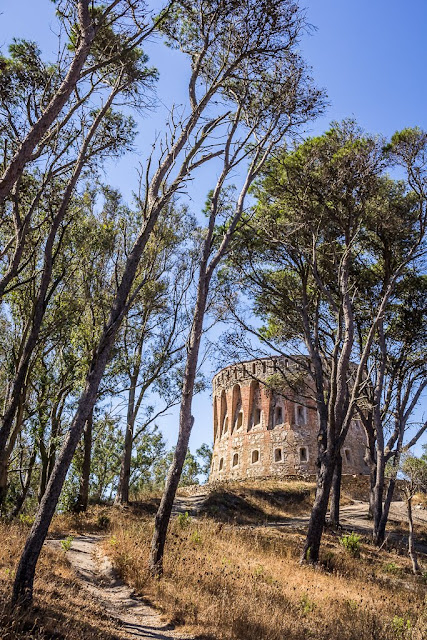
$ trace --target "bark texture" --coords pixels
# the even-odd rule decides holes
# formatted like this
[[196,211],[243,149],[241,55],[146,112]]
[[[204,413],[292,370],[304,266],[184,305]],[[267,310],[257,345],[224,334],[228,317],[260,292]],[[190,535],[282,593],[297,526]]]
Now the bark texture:
[[84,444],[82,471],[80,482],[79,492],[74,510],[78,513],[86,511],[88,506],[91,464],[92,444],[93,420],[93,409],[92,409],[86,422],[83,435],[83,446]]
[[412,569],[414,574],[419,574],[420,570],[418,562],[417,555],[415,548],[415,541],[413,520],[412,511],[412,495],[406,499],[407,505],[408,531],[408,550],[412,565]]
[[330,517],[330,523],[334,526],[338,527],[340,523],[340,502],[341,492],[342,470],[342,456],[339,452],[336,462],[333,476],[331,496]]

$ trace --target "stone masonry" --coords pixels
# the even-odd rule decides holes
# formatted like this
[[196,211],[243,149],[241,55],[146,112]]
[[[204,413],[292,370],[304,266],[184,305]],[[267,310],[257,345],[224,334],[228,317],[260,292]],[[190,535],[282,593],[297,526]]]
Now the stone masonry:
[[[213,377],[214,448],[209,481],[298,475],[303,477],[316,474],[317,438],[318,431],[317,414],[309,385],[298,386],[298,393],[287,385],[281,387],[280,393],[272,390],[271,380],[278,375],[285,380],[288,369],[291,375],[296,365],[284,357],[271,359],[265,358],[236,364],[226,367]],[[363,427],[358,420],[353,420],[342,451],[343,465],[343,474],[368,474],[369,470],[364,460],[365,442]]]

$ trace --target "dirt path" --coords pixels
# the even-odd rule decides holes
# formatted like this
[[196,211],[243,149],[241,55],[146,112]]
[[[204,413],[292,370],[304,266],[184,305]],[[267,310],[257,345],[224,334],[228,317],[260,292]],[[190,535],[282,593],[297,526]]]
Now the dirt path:
[[184,513],[186,512],[191,516],[197,516],[209,494],[207,490],[205,491],[201,491],[196,494],[189,496],[176,496],[174,502],[172,511],[172,515],[176,515],[180,513]]
[[[102,551],[101,547],[102,537],[95,535],[82,535],[74,538],[70,549],[67,553],[67,557],[85,587],[93,596],[119,624],[121,633],[130,639],[149,640],[166,640],[172,638],[183,640],[190,640],[190,636],[185,636],[174,630],[170,625],[166,625],[157,611],[141,599],[135,596],[132,589],[118,579],[108,558]],[[47,545],[56,548],[61,548],[61,540],[48,540]]]

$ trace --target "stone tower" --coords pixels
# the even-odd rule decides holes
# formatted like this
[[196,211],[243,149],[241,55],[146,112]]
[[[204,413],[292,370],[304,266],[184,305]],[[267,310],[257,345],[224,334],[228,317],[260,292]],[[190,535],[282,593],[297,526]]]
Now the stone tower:
[[[271,359],[264,358],[228,366],[213,377],[213,401],[214,447],[209,481],[217,480],[311,475],[316,473],[317,439],[318,426],[317,414],[308,382],[282,386],[280,394],[271,390],[271,381],[277,376],[291,381],[298,373],[298,367],[285,357]],[[354,420],[347,436],[342,452],[344,474],[368,474],[369,470],[364,460],[365,442],[363,427],[358,420]],[[270,387],[264,383],[270,381]]]

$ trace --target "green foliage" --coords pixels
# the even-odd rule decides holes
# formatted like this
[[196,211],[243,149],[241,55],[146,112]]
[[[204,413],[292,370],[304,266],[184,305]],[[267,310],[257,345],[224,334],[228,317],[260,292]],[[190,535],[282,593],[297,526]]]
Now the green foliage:
[[34,516],[27,514],[20,513],[19,516],[19,521],[29,527],[30,527],[33,525],[34,521]]
[[179,513],[177,516],[177,521],[178,525],[181,529],[185,529],[189,527],[192,521],[192,518],[190,517],[188,512],[183,513]]
[[360,542],[361,536],[352,531],[350,534],[346,534],[342,536],[339,540],[340,544],[354,557],[360,557],[360,551],[361,547]]
[[402,617],[395,615],[391,623],[392,629],[394,633],[396,640],[403,640],[410,637],[412,628],[411,621]]
[[72,543],[74,539],[74,537],[70,535],[63,540],[61,540],[61,546],[64,552],[65,553],[71,549]]
[[303,615],[307,615],[311,613],[315,610],[317,606],[315,602],[309,598],[308,594],[304,593],[301,599],[300,604]]
[[108,516],[104,514],[100,514],[97,519],[97,526],[101,529],[108,529],[110,525],[111,522],[109,517]]
[[197,530],[192,533],[191,538],[192,543],[197,544],[201,544],[202,540],[202,538],[199,532]]
[[391,574],[396,575],[400,573],[401,573],[401,568],[393,562],[388,562],[383,567],[385,572]]

